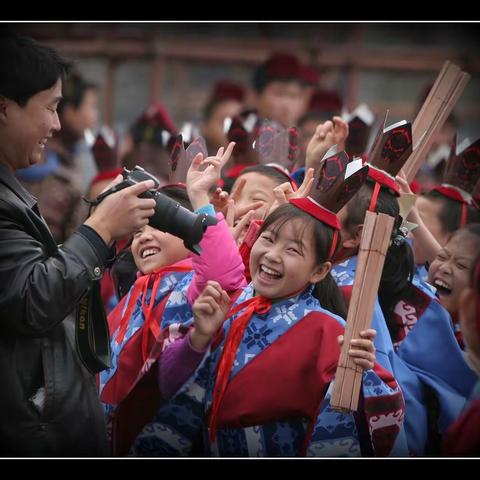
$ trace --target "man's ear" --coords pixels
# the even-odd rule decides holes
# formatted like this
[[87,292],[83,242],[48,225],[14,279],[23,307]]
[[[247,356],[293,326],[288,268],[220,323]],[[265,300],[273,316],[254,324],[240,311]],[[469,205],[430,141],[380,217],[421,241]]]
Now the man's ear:
[[317,283],[324,279],[328,274],[330,271],[332,267],[332,263],[327,261],[317,267],[313,274],[311,275],[310,279],[310,283]]
[[348,237],[342,241],[342,247],[345,249],[356,249],[360,246],[361,237],[363,229],[363,224],[354,227],[349,233]]

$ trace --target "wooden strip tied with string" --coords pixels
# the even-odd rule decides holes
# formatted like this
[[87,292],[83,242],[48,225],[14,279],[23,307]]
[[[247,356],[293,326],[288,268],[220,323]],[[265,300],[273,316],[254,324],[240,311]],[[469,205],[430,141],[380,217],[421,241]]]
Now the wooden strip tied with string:
[[458,66],[447,60],[444,64],[437,78],[415,120],[412,126],[412,135],[413,151],[403,167],[408,181],[411,182],[425,160],[433,142],[435,134],[441,129],[463,92],[470,78],[469,74],[462,71]]
[[386,254],[389,246],[394,222],[394,217],[381,213],[367,212],[365,218],[358,257],[357,266],[347,318],[343,344],[335,376],[335,381],[330,402],[333,409],[341,411],[357,411],[363,372],[362,368],[356,365],[348,354],[351,339],[359,338],[359,332],[370,327]]

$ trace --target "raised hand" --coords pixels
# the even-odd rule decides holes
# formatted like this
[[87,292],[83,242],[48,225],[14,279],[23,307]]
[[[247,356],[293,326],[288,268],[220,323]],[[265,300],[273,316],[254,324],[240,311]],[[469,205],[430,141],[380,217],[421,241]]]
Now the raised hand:
[[304,179],[300,187],[295,192],[293,189],[290,182],[286,182],[274,188],[273,192],[276,200],[271,204],[270,208],[266,212],[265,217],[267,216],[281,205],[287,203],[290,199],[307,197],[310,193],[313,185],[314,175],[314,168],[307,168]]
[[230,307],[230,299],[227,294],[216,281],[208,281],[206,286],[195,302],[192,308],[194,319],[194,325],[190,334],[190,340],[194,348],[201,350],[205,349],[215,334],[221,326]]
[[334,132],[333,130],[334,138],[334,144],[338,145],[338,150],[341,151],[345,149],[345,143],[349,133],[349,127],[348,123],[344,121],[341,117],[335,116],[333,117],[334,125]]
[[[350,348],[348,353],[352,358],[353,362],[358,365],[364,370],[372,369],[376,360],[375,351],[374,340],[376,336],[376,331],[373,329],[368,329],[360,332],[359,334],[361,338],[352,339]],[[344,336],[341,334],[338,338],[339,345],[343,346]]]
[[215,156],[204,158],[201,153],[197,154],[193,160],[191,165],[187,173],[187,192],[194,209],[199,208],[210,202],[208,192],[217,185],[221,177],[221,170],[230,158],[232,152],[236,142],[230,142],[226,150],[221,146]]
[[317,169],[327,151],[334,145],[338,145],[338,150],[340,151],[344,149],[346,139],[349,132],[348,124],[338,116],[333,117],[333,122],[329,120],[317,126],[314,134],[307,145],[306,154],[306,166],[307,168],[311,167]]

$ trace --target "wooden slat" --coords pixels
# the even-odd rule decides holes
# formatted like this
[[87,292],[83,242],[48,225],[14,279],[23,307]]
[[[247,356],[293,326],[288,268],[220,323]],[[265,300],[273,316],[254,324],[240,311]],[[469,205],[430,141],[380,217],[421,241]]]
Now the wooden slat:
[[348,354],[350,347],[350,339],[359,338],[359,332],[366,329],[370,326],[385,258],[389,245],[394,222],[394,218],[388,215],[367,212],[365,218],[357,264],[357,268],[348,312],[343,344],[335,377],[335,381],[330,402],[333,409],[341,411],[356,411],[358,407],[358,402],[363,374],[362,369],[356,365]]
[[435,134],[440,130],[458,101],[470,78],[470,75],[464,72],[456,65],[446,60],[431,90],[417,116],[412,126],[412,136],[414,149],[404,166],[404,170],[408,181],[411,182],[414,178],[425,158],[433,142]]

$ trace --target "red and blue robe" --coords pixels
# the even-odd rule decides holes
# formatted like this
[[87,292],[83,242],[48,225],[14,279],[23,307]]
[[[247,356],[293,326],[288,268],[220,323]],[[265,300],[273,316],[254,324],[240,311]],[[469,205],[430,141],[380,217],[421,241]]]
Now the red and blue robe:
[[[340,351],[337,338],[344,330],[344,320],[323,309],[317,299],[312,296],[312,287],[298,295],[275,303],[267,314],[253,314],[248,324],[236,354],[228,385],[219,410],[216,438],[211,445],[208,440],[208,420],[218,364],[231,324],[244,310],[226,320],[222,329],[193,374],[170,400],[164,402],[153,419],[143,430],[134,443],[131,454],[146,456],[186,456],[200,453],[198,445],[202,445],[202,456],[336,456],[389,455],[402,425],[404,408],[403,395],[391,374],[376,363],[375,369],[364,372],[361,405],[358,413],[339,413],[331,409],[329,399]],[[234,306],[246,301],[255,294],[251,283],[237,299]]]
[[[188,303],[186,299],[188,287],[193,277],[190,260],[180,262],[174,266],[165,268],[158,274],[152,274],[147,278],[148,282],[143,290],[135,293],[135,288],[142,276],[137,280],[128,293],[111,313],[108,318],[111,335],[112,367],[99,373],[99,391],[101,401],[105,404],[107,412],[111,411],[112,407],[119,404],[130,392],[155,361],[160,353],[165,339],[174,334],[178,330],[178,326],[172,326],[173,330],[169,335],[167,327],[171,326],[163,321],[163,312],[167,305],[172,313],[172,317],[178,317],[175,313],[175,306],[179,304],[183,305]],[[193,318],[182,308],[182,323],[187,323]],[[144,325],[147,317],[154,321],[155,325]],[[157,282],[153,302],[152,298],[153,282]],[[125,311],[130,307],[130,312]],[[136,297],[131,299],[132,295]]]
[[[436,427],[441,435],[460,414],[475,383],[475,375],[465,361],[463,354],[456,341],[450,316],[437,300],[430,286],[418,278],[414,278],[410,294],[399,302],[394,309],[394,318],[400,327],[395,338],[391,337],[382,311],[377,299],[372,320],[372,327],[378,331],[375,341],[377,361],[394,375],[402,390],[405,400],[405,419],[404,426],[410,455],[423,456],[431,453],[430,446],[431,438],[428,427],[428,392],[433,392],[439,405],[439,414]],[[348,300],[350,297],[356,268],[357,256],[333,266],[332,275]]]

